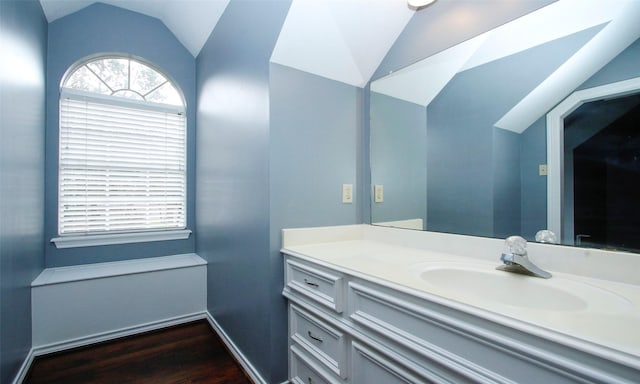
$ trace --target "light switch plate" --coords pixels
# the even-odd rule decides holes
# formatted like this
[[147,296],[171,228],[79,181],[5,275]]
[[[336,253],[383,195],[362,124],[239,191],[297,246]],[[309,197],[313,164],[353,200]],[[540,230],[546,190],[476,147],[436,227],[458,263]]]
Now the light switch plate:
[[342,202],[345,203],[352,203],[353,201],[353,184],[343,184],[342,187]]
[[547,176],[547,164],[540,164],[539,167],[539,175],[542,176]]
[[374,185],[374,202],[379,203],[385,202],[384,201],[384,189],[383,185],[376,184],[378,185]]

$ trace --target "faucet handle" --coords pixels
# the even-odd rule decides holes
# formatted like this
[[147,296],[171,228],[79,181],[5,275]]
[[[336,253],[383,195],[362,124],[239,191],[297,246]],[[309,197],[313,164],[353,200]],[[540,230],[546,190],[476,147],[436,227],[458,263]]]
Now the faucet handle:
[[555,233],[549,230],[541,230],[536,233],[535,238],[536,242],[543,243],[558,244],[558,239]]
[[523,256],[527,255],[527,241],[520,236],[511,236],[505,239],[505,245],[507,249],[507,253]]

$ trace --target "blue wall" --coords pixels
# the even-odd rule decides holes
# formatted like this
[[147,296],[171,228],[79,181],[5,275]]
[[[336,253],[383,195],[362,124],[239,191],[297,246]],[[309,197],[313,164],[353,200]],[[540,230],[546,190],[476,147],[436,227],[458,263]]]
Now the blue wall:
[[[493,84],[490,78],[474,76],[474,69],[456,75],[427,107],[427,172],[429,179],[427,187],[427,204],[428,228],[433,231],[485,236],[491,236],[493,232],[493,173],[489,168],[491,164],[493,139],[490,128],[493,122],[484,118],[490,98],[477,98],[477,92],[487,92]],[[477,84],[466,80],[471,76],[481,81]],[[470,84],[472,89],[466,89]]]
[[286,341],[286,317],[283,317],[284,303],[280,294],[282,269],[275,272],[279,259],[275,261],[270,253],[269,146],[269,59],[290,5],[289,1],[247,1],[231,0],[197,59],[198,128],[197,133],[197,200],[196,249],[199,255],[208,261],[208,309],[242,352],[268,382],[283,382],[286,377],[286,347],[283,351],[282,338]]
[[521,158],[520,169],[521,191],[521,201],[520,206],[522,218],[521,219],[521,236],[529,240],[534,240],[536,232],[547,227],[547,177],[539,175],[539,164],[547,164],[546,145],[546,116],[543,116],[527,129],[520,136],[520,154]]
[[634,78],[640,76],[640,66],[637,64],[640,63],[640,39],[638,39],[628,47],[615,58],[599,71],[577,88],[577,90],[586,89],[610,83]]
[[430,230],[495,237],[520,233],[520,170],[518,137],[505,132],[499,133],[493,124],[589,40],[601,27],[594,27],[456,74],[447,85],[427,108],[428,134],[428,170],[429,180],[427,205]]
[[[285,228],[353,224],[361,222],[361,209],[358,177],[359,171],[359,160],[362,156],[362,89],[276,64],[270,64],[270,230],[271,286],[272,336],[273,344],[272,357],[275,382],[281,382],[286,376],[287,347],[288,343],[286,308],[281,294],[284,283],[281,249],[281,229]],[[354,201],[350,204],[342,203],[341,184],[354,184]]]
[[371,143],[370,150],[371,174],[372,184],[382,184],[384,188],[384,202],[379,203],[372,202],[371,212],[372,222],[379,222],[421,218],[427,224],[427,113],[425,107],[378,93],[372,92],[370,96],[371,111],[370,116]]
[[31,306],[30,283],[44,267],[43,247],[44,175],[45,70],[46,56],[47,24],[39,2],[35,0],[4,1],[0,2],[0,35],[2,58],[0,76],[0,290],[0,382],[5,383],[11,382],[31,347]]
[[493,176],[493,230],[492,237],[504,238],[521,233],[521,210],[520,203],[521,199],[520,166],[521,159],[520,150],[520,134],[495,127],[492,129],[493,141],[492,166]]
[[196,100],[195,95],[195,59],[165,26],[157,19],[119,8],[97,3],[49,24],[48,44],[47,91],[46,175],[45,180],[46,199],[45,208],[45,251],[47,267],[81,264],[161,256],[195,251],[195,242],[193,234],[188,240],[168,241],[106,246],[58,249],[48,241],[57,235],[57,217],[58,181],[57,177],[58,155],[58,107],[60,83],[64,74],[70,66],[88,56],[106,52],[130,54],[144,59],[158,66],[176,82],[183,92],[187,103],[187,179],[187,227],[193,230],[195,226],[195,143]]
[[[361,216],[357,188],[358,158],[361,153],[361,129],[362,89],[277,64],[271,64],[270,79],[270,144],[270,187],[271,223],[279,237],[279,231],[283,226],[296,227],[354,224]],[[354,201],[350,204],[342,203],[341,189],[343,184],[354,184]]]

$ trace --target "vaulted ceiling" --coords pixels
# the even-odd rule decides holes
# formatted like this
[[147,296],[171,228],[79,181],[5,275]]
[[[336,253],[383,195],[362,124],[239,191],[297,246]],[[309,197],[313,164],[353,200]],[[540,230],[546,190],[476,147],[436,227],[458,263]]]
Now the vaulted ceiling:
[[380,0],[312,1],[306,0],[298,1],[294,0],[284,24],[271,58],[272,62],[277,63],[360,87],[365,86],[382,60],[413,15],[415,11],[411,9],[402,0]]
[[40,0],[44,13],[49,23],[53,21],[82,9],[94,3],[99,2],[119,7],[160,19],[176,37],[195,57],[199,53],[228,4],[230,0],[99,0]]
[[[522,4],[503,0],[487,0],[478,5],[477,0],[439,0],[431,6],[417,11],[409,7],[405,0],[293,0],[292,4],[271,57],[272,62],[359,87],[366,85],[389,51],[398,37],[416,14],[428,12],[435,16],[461,12],[461,8],[493,10],[497,7],[528,8]],[[196,58],[230,1],[229,0],[39,0],[49,23],[97,2],[100,2],[134,11],[160,20]],[[447,40],[449,33],[437,34],[428,38]]]
[[[415,12],[404,0],[294,0],[273,53],[272,62],[284,65],[357,86],[365,85],[393,43]],[[100,2],[144,14],[161,20],[193,55],[197,56],[230,0],[100,0]],[[68,15],[96,2],[95,0],[40,0],[45,14],[49,22]]]

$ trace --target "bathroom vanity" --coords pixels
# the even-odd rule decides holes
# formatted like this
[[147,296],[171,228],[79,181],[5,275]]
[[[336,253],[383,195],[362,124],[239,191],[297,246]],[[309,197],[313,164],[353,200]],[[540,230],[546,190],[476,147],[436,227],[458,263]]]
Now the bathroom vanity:
[[639,383],[640,377],[640,282],[635,272],[640,268],[640,257],[631,254],[536,244],[529,244],[529,257],[541,267],[554,273],[551,279],[543,279],[496,270],[503,247],[502,240],[447,234],[403,230],[365,225],[283,230],[283,252],[285,260],[285,285],[283,293],[289,302],[289,367],[291,382],[299,384],[337,383],[370,384],[465,382],[498,383]]

